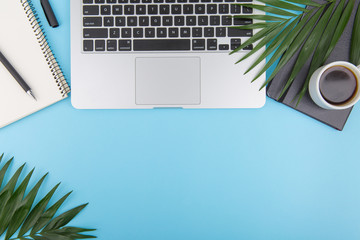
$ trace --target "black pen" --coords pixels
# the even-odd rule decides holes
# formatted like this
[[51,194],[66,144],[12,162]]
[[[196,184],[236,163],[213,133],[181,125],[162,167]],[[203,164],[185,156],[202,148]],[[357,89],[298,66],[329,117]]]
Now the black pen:
[[50,26],[54,28],[58,27],[59,25],[59,24],[54,13],[52,8],[48,0],[42,0],[40,1],[43,9],[45,13],[45,15],[48,21]]
[[0,61],[15,79],[23,89],[25,92],[31,96],[36,100],[35,96],[33,94],[31,89],[23,79],[20,75],[9,62],[1,52],[0,53]]

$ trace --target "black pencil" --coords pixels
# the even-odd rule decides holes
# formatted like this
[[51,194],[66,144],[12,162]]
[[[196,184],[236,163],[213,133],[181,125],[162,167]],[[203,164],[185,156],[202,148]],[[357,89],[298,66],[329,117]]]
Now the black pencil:
[[20,75],[14,68],[1,52],[0,53],[0,61],[10,73],[23,89],[25,92],[31,96],[36,100],[35,96],[33,94],[31,89],[28,85]]
[[54,13],[52,8],[48,0],[42,0],[40,1],[43,9],[45,13],[45,15],[48,21],[50,26],[54,28],[58,27],[59,25],[59,24]]

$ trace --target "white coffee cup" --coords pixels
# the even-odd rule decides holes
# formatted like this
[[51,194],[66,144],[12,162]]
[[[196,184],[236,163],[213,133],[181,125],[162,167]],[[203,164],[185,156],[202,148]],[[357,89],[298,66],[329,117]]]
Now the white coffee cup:
[[[353,106],[359,101],[360,97],[360,66],[356,67],[356,66],[348,62],[342,61],[338,61],[326,65],[316,70],[313,74],[310,80],[309,87],[309,92],[312,99],[319,107],[326,109],[337,110],[341,110],[346,109]],[[351,71],[355,77],[356,81],[356,88],[354,93],[351,98],[342,103],[337,104],[331,103],[325,99],[321,91],[320,85],[320,81],[325,71],[333,67],[342,67],[347,69]]]

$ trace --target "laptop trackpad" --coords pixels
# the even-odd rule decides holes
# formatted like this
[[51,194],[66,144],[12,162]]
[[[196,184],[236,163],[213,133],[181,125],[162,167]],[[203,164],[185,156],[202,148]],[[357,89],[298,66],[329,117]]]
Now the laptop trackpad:
[[136,104],[143,105],[191,105],[200,104],[201,100],[200,93],[201,91],[200,58],[162,58],[136,58]]

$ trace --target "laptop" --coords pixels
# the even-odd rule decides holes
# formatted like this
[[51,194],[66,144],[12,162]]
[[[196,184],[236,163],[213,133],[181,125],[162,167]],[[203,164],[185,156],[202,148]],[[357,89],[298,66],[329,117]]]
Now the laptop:
[[244,75],[247,69],[264,50],[260,51],[241,64],[234,64],[252,49],[252,46],[235,54],[228,54],[254,34],[253,30],[241,30],[230,27],[253,23],[252,21],[232,16],[242,14],[264,14],[254,9],[237,5],[236,3],[259,3],[252,0],[71,0],[71,69],[72,103],[75,108],[82,109],[141,109],[164,108],[259,108],[265,104],[265,90],[258,91],[265,80],[265,74],[251,84],[251,80],[259,72],[259,67]]

